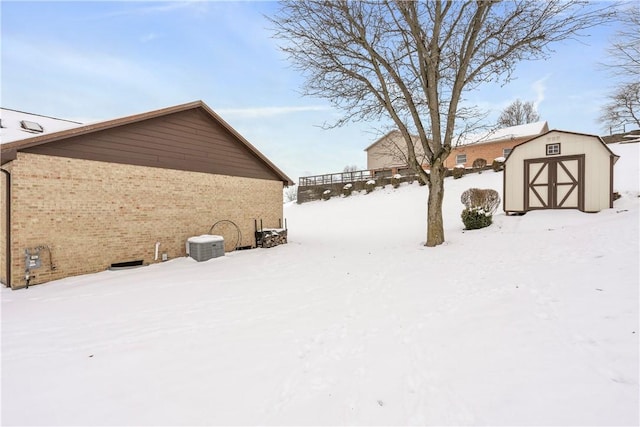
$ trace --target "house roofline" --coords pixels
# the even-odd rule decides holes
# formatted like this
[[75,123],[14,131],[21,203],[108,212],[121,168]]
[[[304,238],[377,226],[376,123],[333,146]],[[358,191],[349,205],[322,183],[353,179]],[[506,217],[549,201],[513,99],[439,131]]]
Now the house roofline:
[[393,134],[398,133],[400,133],[400,130],[396,129],[393,129],[382,136],[375,141],[362,151],[367,151],[374,146],[386,139]]
[[199,108],[203,110],[226,129],[230,133],[248,148],[250,152],[269,167],[286,185],[293,185],[293,181],[224,120],[202,101],[197,101],[165,108],[118,118],[93,123],[68,129],[10,142],[1,145],[2,164],[15,159],[15,153],[21,150],[69,138],[88,134],[135,123],[176,113]]

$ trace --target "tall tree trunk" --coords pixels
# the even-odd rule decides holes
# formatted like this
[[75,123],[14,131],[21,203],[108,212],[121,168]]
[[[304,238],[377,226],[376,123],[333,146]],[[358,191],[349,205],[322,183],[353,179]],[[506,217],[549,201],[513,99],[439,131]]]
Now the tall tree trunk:
[[432,166],[430,170],[428,181],[429,192],[427,204],[427,238],[425,246],[433,247],[441,244],[445,241],[443,221],[442,208],[444,193],[444,181],[446,170],[439,158]]

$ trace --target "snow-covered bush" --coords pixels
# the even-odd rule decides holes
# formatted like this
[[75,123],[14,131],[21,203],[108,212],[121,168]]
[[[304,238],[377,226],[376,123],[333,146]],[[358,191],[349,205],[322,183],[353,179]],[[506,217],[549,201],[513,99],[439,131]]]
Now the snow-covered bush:
[[464,165],[456,165],[452,170],[452,175],[454,179],[458,179],[462,177],[464,174],[465,169]]
[[479,208],[467,209],[465,208],[462,212],[461,217],[466,230],[479,229],[487,227],[492,224],[492,215]]
[[492,163],[492,169],[496,172],[503,170],[505,159],[504,157],[499,157],[495,159],[494,159]]
[[472,188],[463,192],[461,196],[461,201],[465,208],[461,215],[466,230],[478,229],[486,227],[492,224],[492,215],[496,210],[500,202],[499,194],[494,189],[482,189]]
[[461,202],[465,207],[465,208],[470,210],[475,209],[479,209],[488,214],[491,215],[495,212],[501,200],[498,192],[492,189],[485,189],[471,188],[464,191],[461,196]]
[[351,183],[347,183],[349,184],[344,185],[342,190],[342,194],[345,198],[346,197],[350,196],[353,190],[353,186]]
[[329,200],[331,196],[331,191],[329,188],[322,193],[322,200]]
[[367,194],[371,192],[375,189],[376,183],[376,181],[372,179],[368,181],[367,181],[365,185],[365,189],[366,193]]
[[400,181],[402,177],[400,174],[396,174],[392,176],[391,181],[393,188],[398,188],[400,184]]

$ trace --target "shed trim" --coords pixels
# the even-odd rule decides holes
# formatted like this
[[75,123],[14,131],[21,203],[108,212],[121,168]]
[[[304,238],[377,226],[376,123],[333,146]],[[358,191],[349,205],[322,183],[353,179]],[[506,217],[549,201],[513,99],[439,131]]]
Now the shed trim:
[[[584,212],[585,210],[585,190],[584,186],[585,178],[585,157],[583,153],[579,155],[573,155],[557,157],[544,157],[524,160],[523,194],[524,198],[524,211],[547,209],[575,209],[576,207],[564,207],[563,205],[573,190],[568,191],[564,198],[558,202],[557,197],[557,166],[562,167],[574,182],[574,188],[577,187],[577,209]],[[547,168],[548,180],[547,184],[548,190],[546,205],[538,192],[531,188],[533,183],[546,167]],[[562,161],[578,160],[578,164],[577,177],[573,177]],[[543,163],[545,164],[531,180],[529,171],[529,165],[536,163]],[[530,206],[530,189],[532,190],[543,206],[540,207]],[[550,164],[555,164],[555,168],[551,168]]]
[[620,156],[614,154],[600,136],[589,134],[583,133],[553,129],[515,145],[505,160],[505,168],[509,159],[515,150],[519,147],[535,140],[546,136],[551,133],[557,132],[558,133],[572,134],[575,135],[592,137],[597,139],[607,151],[614,159],[614,164]]

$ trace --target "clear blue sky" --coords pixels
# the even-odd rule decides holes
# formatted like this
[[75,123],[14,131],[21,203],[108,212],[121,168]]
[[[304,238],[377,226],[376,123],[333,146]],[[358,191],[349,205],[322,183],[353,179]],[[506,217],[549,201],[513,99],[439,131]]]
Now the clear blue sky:
[[[276,2],[217,2],[194,1],[180,2],[94,2],[4,1],[0,3],[2,65],[0,102],[2,107],[83,122],[115,118],[202,99],[294,180],[300,176],[341,171],[346,164],[366,168],[365,148],[379,137],[380,123],[358,123],[334,130],[323,130],[319,126],[340,116],[325,100],[301,97],[300,90],[303,80],[278,49],[264,17],[277,9]],[[596,119],[612,83],[599,63],[604,61],[614,26],[595,31],[587,38],[558,45],[556,54],[548,61],[521,63],[516,72],[517,79],[504,87],[492,86],[472,94],[469,100],[490,111],[494,121],[502,109],[516,99],[535,101],[541,118],[548,121],[550,128],[597,134],[606,133]]]

